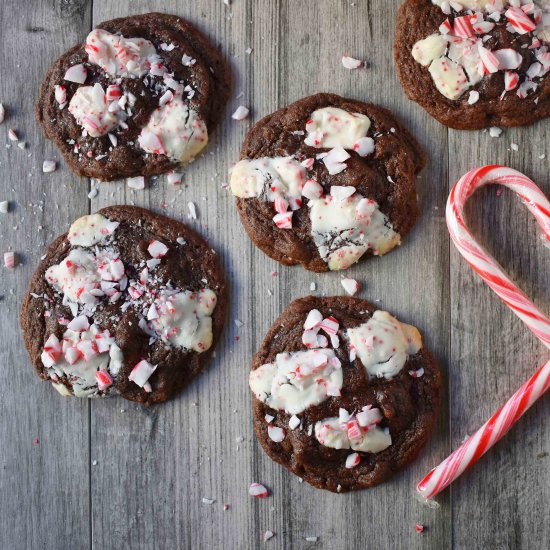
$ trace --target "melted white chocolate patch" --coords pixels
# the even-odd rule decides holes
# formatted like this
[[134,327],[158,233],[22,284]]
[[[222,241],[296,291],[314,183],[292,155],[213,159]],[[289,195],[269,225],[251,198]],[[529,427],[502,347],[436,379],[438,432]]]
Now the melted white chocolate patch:
[[401,371],[409,356],[417,354],[422,346],[422,340],[419,331],[413,326],[402,323],[386,312],[377,310],[368,322],[347,331],[349,342],[350,351],[358,356],[370,376],[389,379],[393,378]]
[[290,414],[299,414],[311,406],[320,404],[330,396],[339,396],[343,381],[343,376],[340,363],[332,349],[312,349],[312,350],[278,354],[274,363],[265,364],[251,372],[249,378],[249,385],[255,396],[270,407],[279,410],[283,410]]
[[305,181],[306,171],[302,165],[292,157],[278,157],[272,158],[264,157],[252,160],[244,159],[238,162],[232,170],[230,184],[233,195],[242,198],[258,197],[265,195],[266,200],[273,201],[276,196],[282,196],[289,200],[300,198]]
[[114,232],[119,225],[119,222],[112,222],[108,219],[100,214],[93,214],[84,216],[76,220],[71,226],[67,236],[69,243],[73,246],[89,247],[99,243]]
[[106,134],[118,125],[119,121],[115,113],[109,111],[109,105],[105,97],[105,93],[100,83],[93,86],[82,86],[77,89],[70,101],[68,109],[78,123],[87,133],[90,137],[99,137]]
[[[98,396],[99,390],[96,375],[97,371],[104,370],[108,372],[113,379],[117,377],[124,360],[121,349],[114,342],[114,338],[109,338],[106,351],[99,352],[95,343],[97,337],[101,332],[97,325],[92,325],[89,330],[82,332],[66,330],[62,339],[63,352],[54,365],[47,367],[48,376],[53,380],[66,377],[71,383],[72,391],[59,381],[52,384],[60,394],[65,396],[88,397]],[[78,359],[71,364],[67,360],[65,356],[70,348],[74,350]],[[82,353],[78,352],[78,347],[85,345],[91,355],[86,358]],[[113,386],[110,386],[104,393],[111,393]]]
[[208,143],[208,133],[206,125],[196,112],[187,105],[180,96],[176,96],[170,101],[158,107],[152,114],[147,124],[142,130],[138,138],[139,145],[148,153],[165,155],[181,163],[187,163],[194,159]]
[[327,447],[337,449],[352,449],[356,451],[374,453],[380,452],[389,447],[392,443],[391,435],[385,430],[377,426],[369,426],[365,428],[356,425],[357,432],[355,437],[350,437],[350,431],[348,427],[348,421],[342,419],[338,417],[331,417],[315,423],[315,437],[321,444]]
[[382,255],[400,244],[400,235],[394,231],[388,219],[380,210],[376,202],[366,199],[356,193],[349,198],[342,200],[329,196],[309,201],[312,236],[322,258],[328,263],[329,269],[334,270],[346,269],[358,261],[367,250],[371,249],[374,255]]
[[212,290],[204,289],[198,292],[184,291],[167,295],[163,293],[154,303],[156,314],[155,318],[151,320],[154,329],[161,338],[172,345],[201,353],[207,350],[211,347],[213,339],[211,317],[217,302],[216,294]]
[[113,34],[101,29],[95,29],[87,36],[85,49],[88,54],[89,62],[98,65],[107,73],[114,76],[142,77],[149,69],[152,63],[158,56],[155,48],[151,42],[142,38],[126,38],[120,35]]
[[311,116],[306,125],[306,129],[307,135],[304,141],[306,145],[322,148],[332,148],[340,146],[346,149],[353,149],[358,140],[366,136],[371,124],[369,118],[365,115],[358,113],[351,113],[339,108],[331,107],[326,107],[314,111]]

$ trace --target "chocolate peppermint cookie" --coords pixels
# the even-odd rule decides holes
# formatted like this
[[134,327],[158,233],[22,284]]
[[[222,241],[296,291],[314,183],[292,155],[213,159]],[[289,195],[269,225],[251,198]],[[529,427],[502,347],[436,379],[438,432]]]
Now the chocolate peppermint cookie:
[[251,240],[270,257],[286,265],[302,264],[306,269],[318,272],[346,269],[363,257],[384,254],[399,244],[414,224],[418,215],[415,181],[415,175],[424,166],[424,155],[414,138],[385,109],[331,94],[318,94],[300,100],[261,119],[247,134],[241,153],[241,159],[231,170],[231,191],[237,198],[237,205],[241,220]]
[[118,394],[127,399],[147,404],[160,403],[176,395],[202,371],[222,330],[227,306],[227,288],[217,255],[200,236],[184,224],[140,208],[128,206],[113,206],[76,220],[65,235],[58,237],[49,247],[33,277],[22,307],[20,321],[25,343],[33,364],[40,378],[47,380],[64,396],[92,397]]
[[87,36],[85,43],[75,46],[55,62],[46,75],[41,87],[35,112],[46,136],[58,146],[70,167],[76,174],[103,180],[112,180],[125,177],[161,174],[191,161],[206,146],[209,134],[217,123],[229,95],[231,82],[230,72],[219,50],[189,22],[176,16],[156,12],[103,22]]
[[550,1],[506,0],[408,0],[400,7],[394,51],[396,64],[402,85],[409,98],[418,103],[440,122],[452,128],[465,129],[478,129],[493,126],[517,126],[530,124],[550,114],[550,81],[547,76],[550,65]]
[[441,383],[439,370],[431,353],[423,347],[420,333],[412,326],[401,323],[389,314],[362,300],[346,297],[319,298],[310,296],[293,302],[274,323],[253,361],[249,381],[252,392],[255,432],[265,451],[270,457],[313,486],[335,492],[343,492],[371,487],[384,481],[415,459],[428,440],[437,418],[440,404]]

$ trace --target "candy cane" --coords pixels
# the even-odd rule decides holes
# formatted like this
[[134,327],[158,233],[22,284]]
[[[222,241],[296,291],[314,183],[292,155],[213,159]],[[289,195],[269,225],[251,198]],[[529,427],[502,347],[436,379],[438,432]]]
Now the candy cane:
[[[534,182],[516,170],[499,166],[487,166],[470,171],[458,181],[452,190],[447,203],[446,218],[451,238],[462,255],[470,265],[495,292],[546,346],[550,349],[550,321],[509,278],[498,264],[476,241],[464,222],[464,205],[476,190],[489,184],[503,185],[516,193],[534,215],[546,239],[550,244],[550,203]],[[442,491],[490,449],[513,425],[550,387],[550,361],[548,361],[475,433],[419,483],[417,489],[423,498],[430,499]]]

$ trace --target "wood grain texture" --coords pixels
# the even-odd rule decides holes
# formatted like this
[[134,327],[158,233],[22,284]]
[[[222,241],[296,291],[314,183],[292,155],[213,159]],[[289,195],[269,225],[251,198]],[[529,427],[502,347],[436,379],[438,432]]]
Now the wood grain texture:
[[[9,119],[0,128],[0,137],[15,126],[30,143],[28,151],[0,148],[1,199],[13,199],[16,210],[0,219],[2,240],[24,254],[24,264],[15,271],[1,270],[0,328],[5,336],[0,358],[7,375],[0,378],[0,548],[187,549],[295,549],[540,548],[550,539],[546,510],[550,498],[548,399],[538,404],[503,442],[439,499],[439,509],[428,509],[415,500],[414,484],[513,392],[547,353],[450,248],[444,220],[444,208],[450,183],[476,164],[498,161],[527,172],[549,193],[548,161],[537,158],[547,141],[546,124],[506,132],[500,140],[492,140],[486,132],[449,132],[404,97],[394,72],[391,45],[399,0],[233,0],[228,7],[220,0],[92,0],[36,0],[28,11],[20,9],[21,2],[6,0],[0,4],[0,66],[7,68],[0,82],[0,101],[9,107]],[[311,488],[268,459],[254,438],[247,381],[250,359],[272,322],[291,300],[308,294],[314,281],[319,295],[343,294],[339,273],[315,275],[296,267],[282,267],[264,256],[245,238],[232,198],[220,185],[238,156],[243,137],[253,121],[290,102],[317,91],[329,91],[388,107],[414,132],[431,157],[417,184],[423,216],[400,250],[355,267],[349,273],[363,284],[361,295],[423,330],[426,343],[436,354],[449,387],[436,433],[423,454],[411,467],[383,486],[354,494],[336,495]],[[148,410],[117,398],[93,401],[59,398],[51,388],[35,379],[14,321],[24,290],[45,244],[78,216],[117,203],[137,204],[190,223],[221,253],[231,286],[231,308],[226,329],[210,368],[176,400]],[[87,200],[88,189],[99,184],[76,180],[63,165],[56,174],[41,174],[41,160],[60,156],[42,137],[32,115],[34,92],[49,63],[103,20],[155,10],[189,18],[219,44],[233,67],[235,84],[227,112],[205,153],[188,168],[181,188],[169,186],[163,176],[153,181],[145,191],[132,191],[122,182],[101,184],[96,199]],[[505,193],[498,199],[492,190],[483,195],[470,210],[478,234],[528,292],[548,311],[549,259],[525,210]],[[339,61],[343,53],[367,60],[367,69],[346,72]],[[252,481],[264,483],[273,492],[269,500],[250,499],[247,490]],[[240,103],[251,108],[251,118],[239,123],[229,116]],[[199,220],[187,219],[189,200],[197,205]],[[277,535],[264,545],[261,538],[268,528]],[[414,530],[417,521],[428,527],[421,537]],[[518,153],[508,151],[511,140],[521,145]],[[216,499],[213,505],[202,504],[202,497]],[[309,536],[320,537],[316,544],[304,540]],[[232,320],[240,319],[245,325],[238,329]]]
[[[88,211],[86,188],[63,166],[53,174],[42,174],[42,160],[59,159],[60,155],[50,143],[45,141],[34,119],[34,104],[40,80],[51,62],[79,40],[90,26],[91,12],[89,1],[76,3],[73,10],[61,9],[63,2],[40,2],[31,10],[21,9],[21,1],[7,0],[0,3],[0,66],[2,70],[0,81],[0,100],[6,107],[6,120],[0,127],[0,148],[1,200],[10,200],[10,213],[1,215],[0,230],[3,252],[9,248],[17,252],[20,263],[16,270],[1,269],[0,331],[2,335],[0,391],[0,548],[85,548],[89,542],[89,403],[78,400],[60,400],[49,384],[38,382],[23,345],[18,326],[19,307],[27,285],[46,244],[55,236],[65,231],[71,219]],[[14,128],[28,146],[23,151],[7,138],[8,128]]]

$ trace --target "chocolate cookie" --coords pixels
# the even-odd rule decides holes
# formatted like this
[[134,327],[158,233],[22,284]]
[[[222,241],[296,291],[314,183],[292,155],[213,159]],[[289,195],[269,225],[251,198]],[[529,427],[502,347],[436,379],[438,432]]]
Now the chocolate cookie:
[[165,401],[178,393],[202,371],[222,331],[227,307],[227,288],[217,255],[200,236],[184,224],[140,208],[129,206],[112,206],[76,220],[67,234],[58,237],[48,248],[33,277],[22,307],[20,321],[25,343],[33,364],[40,378],[50,381],[60,394],[90,397],[118,394],[127,399],[150,405]]
[[441,382],[439,370],[431,353],[423,347],[421,336],[416,328],[399,322],[388,313],[377,309],[366,301],[348,297],[319,298],[310,296],[293,302],[274,323],[253,361],[249,382],[253,395],[254,426],[258,439],[270,457],[313,486],[335,492],[343,492],[371,487],[383,482],[415,459],[428,440],[437,418],[440,405]]
[[407,96],[418,103],[440,122],[450,127],[460,129],[478,129],[493,126],[517,126],[530,124],[550,114],[550,80],[546,77],[550,66],[550,3],[540,1],[511,3],[505,0],[460,0],[451,2],[440,0],[408,0],[401,6],[398,16],[394,54],[398,73]]
[[70,167],[76,174],[103,180],[112,180],[125,177],[161,174],[189,162],[206,146],[209,134],[217,123],[230,93],[231,79],[230,72],[219,50],[189,22],[176,16],[158,13],[150,13],[103,22],[88,35],[85,42],[74,47],[57,60],[47,73],[41,87],[36,109],[37,118],[46,136],[58,146]]
[[418,216],[415,175],[424,166],[424,155],[414,138],[385,109],[332,94],[318,94],[300,100],[261,119],[247,134],[241,153],[241,159],[231,171],[231,191],[237,197],[237,205],[241,220],[251,240],[270,257],[286,265],[302,264],[306,269],[318,272],[345,269],[363,257],[384,254],[399,244],[412,227]]

